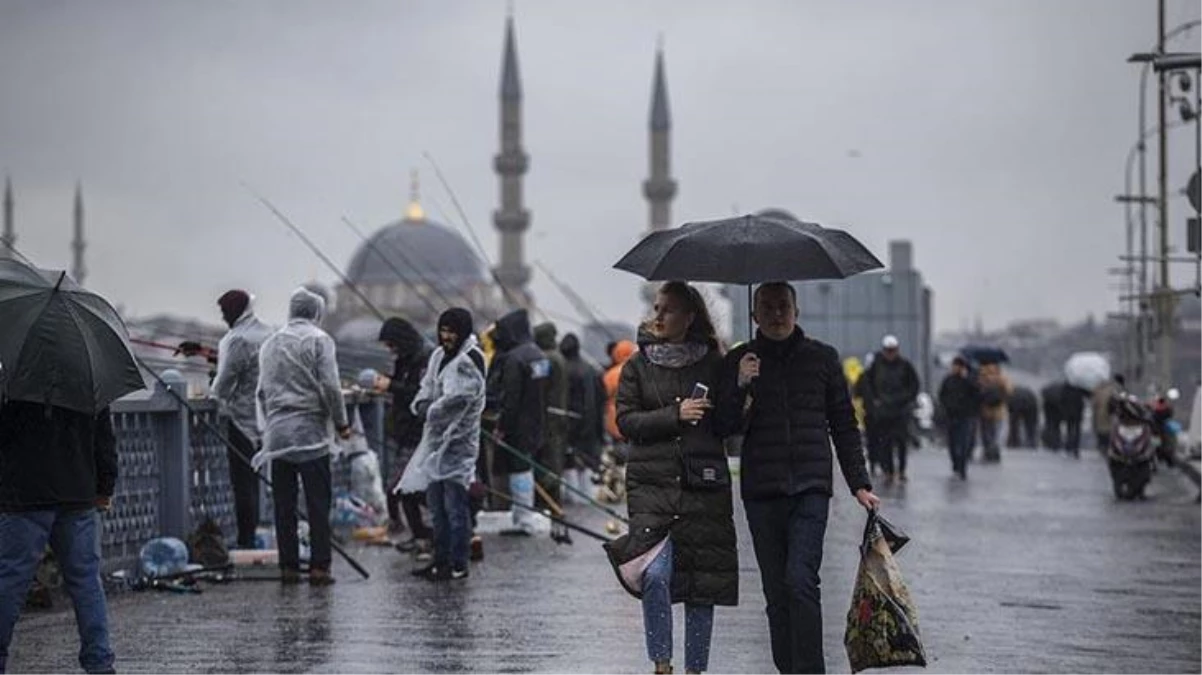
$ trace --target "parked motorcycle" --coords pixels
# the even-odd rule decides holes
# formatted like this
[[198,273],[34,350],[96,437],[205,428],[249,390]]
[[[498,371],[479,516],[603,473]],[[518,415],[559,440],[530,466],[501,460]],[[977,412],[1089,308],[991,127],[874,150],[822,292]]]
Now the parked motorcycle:
[[1156,450],[1153,440],[1153,422],[1151,410],[1134,396],[1118,396],[1111,401],[1112,428],[1107,456],[1109,469],[1116,498],[1122,500],[1143,499],[1145,489],[1153,473]]

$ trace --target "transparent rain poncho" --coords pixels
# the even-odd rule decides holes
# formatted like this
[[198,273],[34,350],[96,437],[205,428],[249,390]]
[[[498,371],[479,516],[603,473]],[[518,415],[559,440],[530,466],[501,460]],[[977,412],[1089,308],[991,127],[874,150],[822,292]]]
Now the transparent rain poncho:
[[295,291],[291,297],[289,320],[286,326],[269,337],[261,347],[259,382],[256,394],[262,432],[263,447],[255,456],[253,463],[256,469],[276,459],[307,461],[328,453],[333,442],[334,428],[347,425],[347,412],[342,396],[336,361],[336,352],[334,340],[317,326],[324,311],[324,302],[321,297],[302,288]]
[[260,439],[256,408],[256,392],[258,381],[260,347],[273,332],[272,328],[257,318],[253,313],[253,299],[244,312],[219,342],[217,372],[211,387],[212,396],[219,401],[222,413],[229,417],[251,441],[257,443]]
[[455,356],[440,370],[445,352],[438,348],[432,354],[419,391],[412,405],[415,415],[428,405],[421,441],[398,487],[401,492],[422,491],[431,481],[452,480],[468,487],[474,479],[481,431],[481,417],[485,402],[485,375],[472,359],[471,352],[478,353],[482,364],[483,357],[474,336],[469,336]]

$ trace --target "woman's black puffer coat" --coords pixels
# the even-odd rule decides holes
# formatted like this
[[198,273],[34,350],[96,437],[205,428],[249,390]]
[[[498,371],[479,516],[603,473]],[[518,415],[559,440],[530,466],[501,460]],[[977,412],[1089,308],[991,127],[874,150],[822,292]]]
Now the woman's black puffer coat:
[[[690,456],[715,458],[730,483],[722,441],[711,431],[712,411],[695,426],[678,421],[679,402],[691,395],[695,382],[716,388],[722,357],[713,349],[697,363],[679,368],[669,368],[651,363],[644,353],[637,354],[623,366],[616,403],[618,426],[632,445],[626,469],[629,520],[629,533],[604,546],[615,568],[645,553],[670,534],[674,552],[671,601],[705,605],[737,605],[738,596],[738,556],[730,489],[688,490],[683,483],[682,451]],[[638,598],[640,594],[622,584]]]

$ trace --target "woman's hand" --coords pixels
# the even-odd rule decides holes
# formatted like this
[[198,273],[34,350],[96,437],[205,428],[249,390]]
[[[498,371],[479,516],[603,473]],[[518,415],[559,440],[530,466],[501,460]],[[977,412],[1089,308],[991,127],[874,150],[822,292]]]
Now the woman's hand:
[[690,399],[683,399],[679,405],[678,414],[678,419],[683,422],[695,423],[701,420],[705,415],[707,410],[713,407],[711,402],[707,399]]

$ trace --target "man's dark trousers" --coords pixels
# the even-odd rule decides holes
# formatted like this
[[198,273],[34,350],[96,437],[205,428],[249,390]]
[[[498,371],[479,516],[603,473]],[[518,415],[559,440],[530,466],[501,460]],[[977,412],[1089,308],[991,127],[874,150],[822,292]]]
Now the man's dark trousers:
[[908,442],[908,419],[904,417],[879,419],[876,423],[876,434],[879,447],[879,462],[886,474],[900,473],[905,474],[907,466]]
[[235,516],[237,529],[237,547],[243,549],[252,549],[256,547],[256,530],[259,520],[260,485],[258,476],[249,463],[256,452],[255,444],[232,421],[227,424],[227,435],[234,448],[227,447],[227,455],[231,487],[233,492]]
[[823,492],[813,491],[791,496],[760,500],[745,499],[744,503],[765,595],[774,663],[781,673],[825,673],[819,569],[822,559],[830,496]]
[[298,482],[303,482],[305,501],[305,515],[308,521],[311,558],[311,567],[329,570],[332,559],[332,543],[329,513],[332,503],[331,460],[328,455],[313,460],[295,463],[280,459],[272,460],[272,475],[277,545],[280,568],[294,570],[300,569],[298,522],[301,514],[299,501],[300,493]]
[[974,438],[974,417],[948,417],[948,448],[954,471],[958,473],[965,472],[968,459],[971,453],[971,448]]

